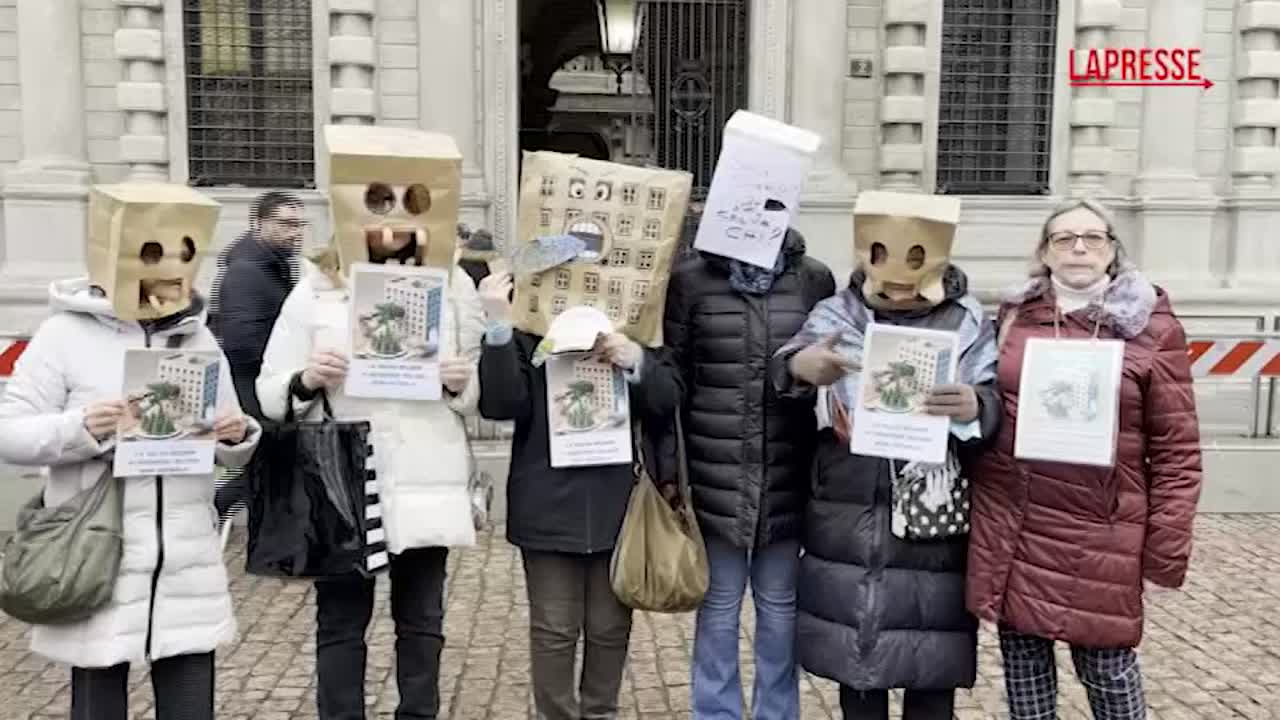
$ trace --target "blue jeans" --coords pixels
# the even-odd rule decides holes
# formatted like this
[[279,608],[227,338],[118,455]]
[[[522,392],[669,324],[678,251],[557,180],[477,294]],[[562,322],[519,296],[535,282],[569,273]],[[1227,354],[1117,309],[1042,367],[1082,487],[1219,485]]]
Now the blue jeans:
[[795,659],[796,588],[799,565],[799,541],[776,543],[753,553],[716,538],[707,537],[707,546],[710,569],[710,586],[697,615],[692,664],[692,710],[694,720],[740,720],[743,702],[739,665],[739,623],[743,596],[749,577],[756,609],[755,660],[755,678],[751,715],[754,720],[799,720],[798,674]]

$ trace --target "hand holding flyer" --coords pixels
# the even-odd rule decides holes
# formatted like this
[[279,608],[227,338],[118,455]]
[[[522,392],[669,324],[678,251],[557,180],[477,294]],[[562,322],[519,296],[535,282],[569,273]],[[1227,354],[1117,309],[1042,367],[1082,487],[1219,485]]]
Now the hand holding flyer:
[[442,330],[447,312],[447,272],[433,268],[359,263],[353,266],[351,275],[350,364],[344,392],[351,397],[421,400],[440,400],[443,394],[439,362],[445,339]]
[[955,333],[885,325],[872,323],[867,330],[864,353],[864,367],[855,401],[851,437],[851,452],[908,461],[939,463],[945,462],[949,442],[951,411],[936,413],[929,411],[953,407],[951,402],[939,403],[940,396],[950,396],[950,389],[935,395],[934,389],[949,386],[955,381],[958,358],[958,338]]
[[[216,409],[221,369],[220,353],[146,349],[126,351],[124,385],[124,407],[115,429],[117,442],[113,473],[118,477],[145,475],[200,475],[213,473],[215,446],[221,434],[234,439],[235,417],[228,417],[219,425]],[[239,417],[239,437],[244,437],[244,418]]]

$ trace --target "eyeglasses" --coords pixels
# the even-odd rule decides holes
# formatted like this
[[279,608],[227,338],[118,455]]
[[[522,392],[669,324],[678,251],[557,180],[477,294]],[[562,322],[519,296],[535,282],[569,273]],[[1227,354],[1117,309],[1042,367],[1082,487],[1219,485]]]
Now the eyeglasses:
[[1102,248],[1112,241],[1112,237],[1109,232],[1093,231],[1082,233],[1065,231],[1050,234],[1047,239],[1053,250],[1064,251],[1074,248],[1078,239],[1083,241],[1086,248],[1092,250],[1097,250]]

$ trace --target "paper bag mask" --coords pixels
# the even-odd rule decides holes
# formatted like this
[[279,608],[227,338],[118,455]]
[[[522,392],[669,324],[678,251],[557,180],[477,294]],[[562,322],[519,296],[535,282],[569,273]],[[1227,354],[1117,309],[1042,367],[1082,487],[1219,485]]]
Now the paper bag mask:
[[944,300],[943,276],[949,265],[955,229],[959,219],[961,204],[959,198],[913,193],[900,193],[881,191],[864,191],[858,195],[854,211],[855,252],[867,277],[862,289],[866,300],[873,305],[887,305],[899,308],[935,306]]
[[453,262],[461,189],[461,155],[453,139],[446,135],[413,129],[376,126],[332,125],[324,127],[325,147],[329,157],[330,181],[329,189],[334,240],[344,274],[354,263],[369,261],[369,244],[399,245],[410,240],[401,258],[420,265],[449,269]]
[[642,345],[653,347],[662,344],[662,322],[671,263],[678,246],[692,185],[691,173],[593,160],[552,152],[526,152],[523,159],[517,238],[512,255],[512,271],[516,275],[515,324],[520,330],[545,337],[552,320],[567,308],[580,305],[602,309],[616,329]]
[[774,267],[786,233],[799,203],[803,183],[821,143],[821,137],[815,133],[739,109],[725,125],[723,142],[694,243],[696,249],[770,269]]
[[160,183],[127,183],[95,186],[90,189],[86,254],[90,284],[101,289],[110,300],[117,316],[124,320],[147,320],[170,316],[190,307],[192,289],[203,254],[210,245],[220,208],[218,203],[183,185]]

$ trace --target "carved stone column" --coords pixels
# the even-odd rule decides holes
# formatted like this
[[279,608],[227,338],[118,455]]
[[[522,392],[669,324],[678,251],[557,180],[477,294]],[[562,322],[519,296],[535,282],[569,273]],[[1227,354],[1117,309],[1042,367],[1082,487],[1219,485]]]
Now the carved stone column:
[[[476,3],[454,2],[424,4],[419,7],[419,66],[423,74],[420,84],[420,114],[422,127],[429,130],[447,133],[453,137],[463,155],[464,203],[473,204],[477,200],[483,201],[484,178],[480,163],[483,151],[477,120],[484,98],[480,92],[478,57],[476,50],[478,13]],[[448,73],[429,72],[436,68],[450,68]]]
[[810,254],[832,266],[839,273],[852,266],[852,210],[857,188],[843,167],[844,113],[848,31],[846,20],[847,0],[801,0],[794,5],[790,70],[791,102],[789,123],[820,134],[822,145],[805,185],[793,224],[805,234]]
[[377,55],[373,28],[377,0],[329,0],[330,22],[329,52],[332,75],[330,110],[333,124],[373,124],[377,116],[374,77]]
[[[1213,218],[1218,205],[1212,184],[1197,173],[1196,158],[1200,99],[1207,90],[1198,87],[1147,87],[1144,92],[1141,144],[1140,172],[1134,183],[1134,193],[1140,201],[1138,224],[1142,239],[1142,266],[1155,280],[1166,286],[1196,288],[1220,283],[1213,277]],[[1153,47],[1176,48],[1197,48],[1202,46],[1204,31],[1205,0],[1152,0],[1148,6],[1148,44]]]
[[880,168],[882,189],[903,191],[922,190],[925,185],[923,175],[925,164],[924,126],[926,111],[924,91],[927,62],[926,37],[933,18],[932,2],[905,1],[885,3],[883,7],[884,39],[883,67],[884,71],[884,93],[880,107],[882,138]]
[[121,10],[121,23],[114,37],[116,55],[123,64],[122,78],[117,87],[117,102],[125,117],[125,131],[120,140],[120,158],[129,166],[128,179],[132,181],[169,181],[169,151],[167,133],[167,96],[165,82],[164,33],[164,0],[115,0]]
[[1280,191],[1275,184],[1280,170],[1280,149],[1277,145],[1280,120],[1280,0],[1243,0],[1237,16],[1237,45],[1234,150],[1232,161],[1232,186],[1237,217],[1234,230],[1235,266],[1230,283],[1237,286],[1280,286],[1280,245],[1275,242],[1275,228],[1280,225]]
[[[1074,87],[1071,105],[1069,192],[1074,196],[1097,194],[1103,191],[1111,163],[1111,149],[1108,129],[1114,124],[1115,104],[1108,87]],[[1116,26],[1122,8],[1120,0],[1078,0],[1074,49],[1104,48],[1110,44],[1111,30]]]
[[0,256],[0,333],[32,331],[44,313],[49,281],[82,273],[86,195],[90,174],[86,150],[79,3],[20,0],[17,5],[19,86],[21,100],[22,152],[20,161],[4,174],[3,207],[4,230]]

